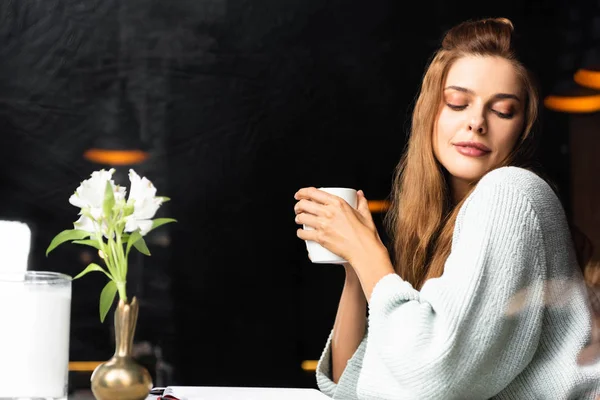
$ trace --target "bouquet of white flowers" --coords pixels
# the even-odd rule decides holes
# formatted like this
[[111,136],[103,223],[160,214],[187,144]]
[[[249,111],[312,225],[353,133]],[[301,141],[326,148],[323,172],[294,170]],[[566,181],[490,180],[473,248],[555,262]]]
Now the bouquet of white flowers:
[[128,170],[131,184],[129,195],[126,200],[126,188],[116,185],[111,177],[116,169],[102,170],[92,172],[90,179],[83,181],[68,201],[80,209],[78,220],[74,222],[74,229],[64,230],[54,237],[46,251],[46,256],[59,245],[67,241],[96,248],[106,267],[91,263],[73,279],[77,279],[93,271],[103,272],[109,279],[100,296],[100,320],[104,321],[118,291],[120,299],[127,303],[126,287],[128,266],[128,257],[131,249],[135,248],[144,255],[151,256],[143,237],[152,230],[164,224],[176,221],[171,218],[160,218],[152,219],[161,205],[170,199],[156,196],[156,187],[145,177],[141,178],[133,169]]

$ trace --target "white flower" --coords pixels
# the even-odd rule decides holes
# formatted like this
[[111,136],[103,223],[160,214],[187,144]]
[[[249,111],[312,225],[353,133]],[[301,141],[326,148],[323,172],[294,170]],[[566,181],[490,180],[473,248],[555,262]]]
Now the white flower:
[[127,206],[133,206],[133,213],[126,218],[125,232],[133,232],[139,228],[142,235],[146,235],[152,227],[152,219],[163,202],[163,198],[156,196],[156,189],[152,183],[145,177],[141,178],[133,169],[129,169],[129,176],[131,184],[129,195],[127,202]]
[[94,171],[89,179],[84,180],[69,199],[69,203],[81,209],[80,213],[80,217],[74,224],[74,228],[96,233],[97,222],[101,222],[104,216],[103,209],[103,205],[107,181],[110,182],[113,188],[113,192],[116,202],[125,198],[126,191],[124,187],[120,187],[114,184],[112,176],[115,171],[114,168],[107,171],[103,169],[99,171]]
[[103,169],[99,171],[94,171],[89,179],[83,181],[69,200],[71,204],[82,209],[89,209],[93,218],[99,218],[102,212],[102,206],[104,199],[107,180],[112,184],[115,201],[124,199],[126,191],[124,187],[116,186],[111,178],[116,169],[113,168],[107,171]]
[[96,226],[93,220],[90,218],[84,215],[80,215],[79,219],[73,223],[75,229],[86,231],[91,233],[95,233],[96,231]]

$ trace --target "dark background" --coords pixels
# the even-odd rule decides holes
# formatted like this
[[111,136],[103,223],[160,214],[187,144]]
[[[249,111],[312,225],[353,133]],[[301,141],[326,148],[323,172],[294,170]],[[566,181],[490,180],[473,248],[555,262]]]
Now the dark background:
[[[108,142],[145,148],[152,156],[134,170],[154,181],[159,193],[173,199],[158,212],[180,222],[162,227],[147,238],[152,257],[132,256],[128,290],[142,302],[136,339],[158,349],[168,384],[258,386],[315,386],[314,376],[300,367],[302,361],[318,359],[333,322],[343,278],[341,267],[310,264],[304,244],[295,237],[293,193],[302,186],[347,186],[365,190],[368,200],[385,199],[390,191],[392,173],[405,144],[411,110],[426,63],[446,29],[467,18],[504,16],[514,21],[526,62],[541,82],[542,97],[569,83],[600,37],[600,6],[592,0],[514,0],[492,5],[485,2],[313,0],[0,0],[0,219],[27,221],[34,233],[29,268],[78,274],[95,255],[91,250],[66,243],[46,258],[44,251],[53,236],[78,218],[68,199],[80,182],[100,167],[82,158],[84,150]],[[97,303],[105,280],[102,274],[91,274],[73,284],[71,360],[106,360],[112,355],[111,318],[100,324]],[[569,158],[566,114],[544,111],[543,161],[569,208]],[[126,184],[127,166],[118,168],[118,178]]]

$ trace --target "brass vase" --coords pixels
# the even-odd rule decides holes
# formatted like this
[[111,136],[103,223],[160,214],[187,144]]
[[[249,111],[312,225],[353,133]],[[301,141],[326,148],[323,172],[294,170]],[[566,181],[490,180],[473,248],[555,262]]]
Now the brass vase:
[[137,300],[134,296],[130,304],[120,300],[114,314],[115,336],[115,353],[111,359],[97,366],[91,377],[91,390],[97,400],[145,400],[153,385],[151,377],[147,369],[135,361],[131,355],[139,308]]

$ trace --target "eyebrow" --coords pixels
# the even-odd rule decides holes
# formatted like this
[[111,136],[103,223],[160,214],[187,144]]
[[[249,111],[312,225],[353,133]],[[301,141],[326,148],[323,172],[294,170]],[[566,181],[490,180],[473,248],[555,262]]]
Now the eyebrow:
[[[513,99],[520,102],[520,98],[516,95],[508,93],[498,93],[493,96],[494,99]],[[444,89],[445,90],[451,89],[472,95],[475,95],[475,92],[473,90],[458,86],[449,86]]]

